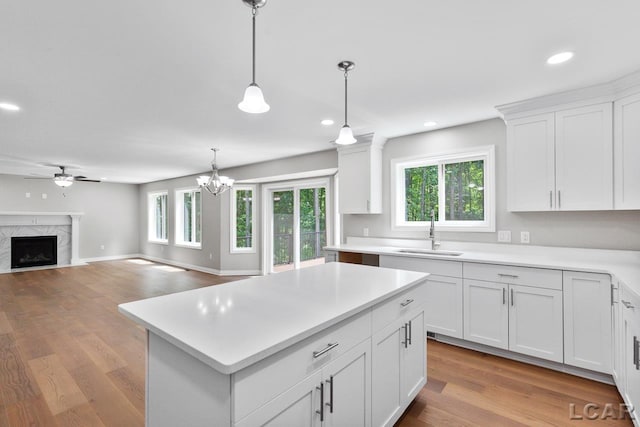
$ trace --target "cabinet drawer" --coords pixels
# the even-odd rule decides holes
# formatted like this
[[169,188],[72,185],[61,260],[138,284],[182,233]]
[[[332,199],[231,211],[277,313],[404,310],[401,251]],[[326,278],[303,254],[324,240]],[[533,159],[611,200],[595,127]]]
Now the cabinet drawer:
[[[237,422],[294,385],[371,336],[371,312],[367,309],[365,312],[342,322],[328,329],[312,336],[293,346],[271,356],[234,374],[232,382],[233,410],[233,421]],[[327,348],[329,343],[338,345],[318,357],[314,357],[314,353]]]
[[405,291],[390,299],[375,306],[372,311],[372,320],[371,318],[372,330],[374,333],[391,323],[410,311],[415,309],[423,304],[426,296],[426,281],[425,281]]
[[421,258],[394,256],[386,256],[380,255],[380,267],[394,268],[429,273],[442,276],[456,277],[461,278],[463,269],[462,262],[456,261],[449,261]]
[[530,286],[551,289],[562,290],[562,271],[558,270],[502,265],[475,263],[469,263],[465,262],[463,268],[464,278],[502,283]]

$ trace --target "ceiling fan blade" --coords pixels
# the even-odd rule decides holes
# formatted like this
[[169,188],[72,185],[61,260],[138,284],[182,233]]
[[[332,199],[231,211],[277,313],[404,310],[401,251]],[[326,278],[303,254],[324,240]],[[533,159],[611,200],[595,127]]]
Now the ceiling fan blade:
[[77,180],[83,180],[88,178],[85,176],[77,175],[79,176],[74,176],[74,179]]
[[74,181],[81,182],[93,182],[98,183],[102,182],[100,180],[96,180],[88,179],[83,177],[83,178],[78,177],[74,177]]
[[49,177],[24,177],[24,179],[31,180],[50,180],[53,178]]

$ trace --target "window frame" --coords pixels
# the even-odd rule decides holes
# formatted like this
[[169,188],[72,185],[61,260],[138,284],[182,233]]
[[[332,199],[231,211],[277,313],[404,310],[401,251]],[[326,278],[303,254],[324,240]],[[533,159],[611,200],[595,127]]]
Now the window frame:
[[[455,150],[434,154],[392,159],[390,169],[390,182],[392,204],[391,211],[392,230],[405,230],[428,229],[430,221],[405,221],[406,207],[404,170],[410,168],[434,165],[438,165],[438,194],[439,204],[438,220],[435,224],[438,231],[477,232],[495,232],[495,145]],[[444,165],[454,163],[460,163],[478,160],[484,160],[484,221],[447,221],[445,215],[445,190]]]
[[[258,233],[256,232],[257,192],[257,186],[252,184],[235,184],[230,192],[230,253],[256,253],[257,249],[256,240]],[[237,191],[246,191],[248,190],[252,190],[251,219],[251,243],[252,243],[251,247],[237,247],[236,219],[237,209],[236,203],[237,195]]]
[[[175,241],[174,245],[178,247],[182,247],[194,249],[202,249],[203,231],[202,209],[203,201],[201,187],[188,187],[175,190]],[[200,230],[201,242],[187,242],[183,240],[184,228],[184,193],[200,193]],[[196,213],[196,209],[192,209],[192,219],[195,224]],[[196,227],[194,227],[192,231],[192,236],[195,240],[195,235],[197,235]]]
[[[169,223],[168,218],[169,207],[168,190],[161,190],[157,191],[152,191],[147,193],[148,226],[147,229],[147,241],[150,243],[168,245],[169,230],[168,227]],[[164,208],[165,209],[164,216],[164,224],[166,239],[158,239],[155,235],[157,220],[155,213],[155,201],[158,196],[166,196],[166,202]]]

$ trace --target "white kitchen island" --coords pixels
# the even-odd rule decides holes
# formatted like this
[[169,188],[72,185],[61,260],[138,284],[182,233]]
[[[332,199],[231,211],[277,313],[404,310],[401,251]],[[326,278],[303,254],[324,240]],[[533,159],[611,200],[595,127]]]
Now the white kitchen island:
[[244,280],[120,305],[121,312],[148,330],[147,350],[146,421],[147,426],[324,426],[393,425],[426,382],[426,338],[424,324],[425,273],[337,263],[323,265]]

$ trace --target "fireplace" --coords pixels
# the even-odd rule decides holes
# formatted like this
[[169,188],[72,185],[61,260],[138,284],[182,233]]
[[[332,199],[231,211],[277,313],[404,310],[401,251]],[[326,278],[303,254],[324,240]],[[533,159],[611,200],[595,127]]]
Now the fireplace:
[[11,268],[20,268],[38,266],[53,265],[57,264],[57,236],[30,236],[26,237],[11,237]]

